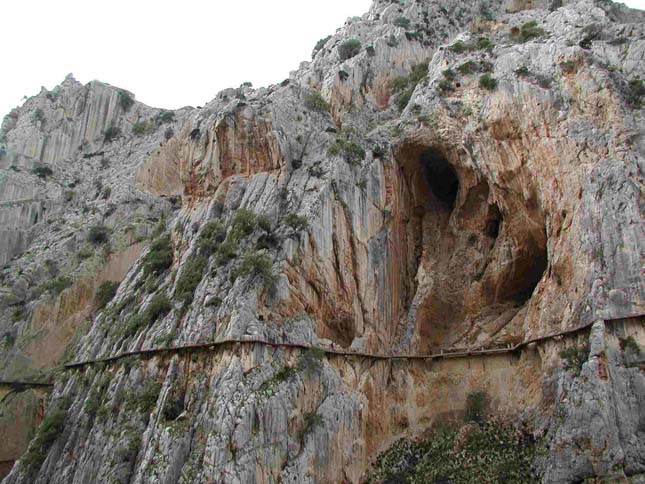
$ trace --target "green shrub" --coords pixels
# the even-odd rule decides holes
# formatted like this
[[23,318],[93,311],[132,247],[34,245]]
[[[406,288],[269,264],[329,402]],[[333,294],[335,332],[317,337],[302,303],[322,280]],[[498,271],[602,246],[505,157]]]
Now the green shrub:
[[300,231],[308,229],[308,219],[304,216],[300,216],[295,213],[290,212],[286,215],[284,219],[285,224],[291,228],[295,231]]
[[400,76],[391,81],[390,86],[394,93],[400,92],[396,103],[399,111],[403,111],[409,102],[415,87],[426,77],[429,63],[430,62],[426,61],[413,65],[409,75],[407,76]]
[[325,352],[321,348],[315,347],[311,347],[306,350],[301,356],[298,363],[298,369],[307,372],[305,373],[310,373],[320,368],[320,367],[325,356]]
[[451,45],[449,47],[450,50],[456,53],[462,53],[467,51],[468,49],[467,45],[463,42],[463,41],[459,40],[457,41]]
[[77,253],[77,257],[81,260],[83,260],[93,256],[94,254],[94,249],[88,246],[87,246],[80,248]]
[[520,66],[514,71],[517,76],[520,77],[526,76],[529,74],[529,70],[527,66]]
[[102,225],[97,225],[90,227],[87,238],[89,242],[95,245],[106,244],[109,240],[110,232],[108,228]]
[[465,75],[471,74],[477,70],[477,63],[471,60],[470,60],[461,64],[457,69],[460,74]]
[[645,82],[639,78],[636,78],[629,81],[628,89],[627,94],[627,100],[633,107],[638,108],[642,107],[643,103],[643,99],[645,96]]
[[238,243],[233,240],[227,240],[218,246],[216,253],[216,261],[217,265],[223,265],[236,258],[237,256],[237,251]]
[[511,425],[498,422],[490,422],[485,424],[473,426],[466,435],[461,435],[453,429],[443,428],[436,431],[428,438],[417,442],[401,439],[385,452],[378,456],[367,481],[373,483],[400,483],[467,484],[484,482],[512,484],[536,484],[542,481],[534,468],[534,462],[540,451],[540,446],[533,438],[531,434]]
[[271,230],[271,222],[269,218],[265,215],[261,214],[262,215],[257,215],[256,219],[256,223],[258,227],[262,230],[266,232],[270,232]]
[[559,65],[561,69],[564,73],[571,73],[575,72],[576,68],[576,63],[573,61],[564,61],[559,64]]
[[350,39],[340,44],[337,49],[340,57],[340,60],[343,61],[347,60],[355,56],[359,53],[361,48],[361,42],[357,39]]
[[190,304],[193,299],[195,290],[201,281],[205,267],[206,267],[209,259],[205,256],[198,256],[190,259],[186,262],[178,279],[176,285],[175,296],[185,304]]
[[471,422],[478,423],[482,423],[485,421],[488,403],[488,397],[486,393],[482,391],[475,392],[472,392],[467,395],[466,406],[464,420],[467,423]]
[[329,106],[326,101],[318,91],[313,91],[313,92],[306,94],[304,98],[304,103],[306,108],[314,111],[325,112],[329,111]]
[[60,435],[64,428],[68,408],[70,403],[69,399],[64,397],[60,399],[52,405],[48,413],[42,422],[35,437],[31,443],[25,455],[21,461],[21,463],[32,470],[39,469],[46,457],[48,451],[52,445]]
[[119,136],[120,136],[121,132],[120,128],[116,126],[110,125],[109,125],[103,133],[104,137],[104,142],[108,143],[111,142]]
[[264,286],[268,288],[274,285],[276,279],[272,271],[272,261],[270,257],[263,253],[255,252],[257,253],[247,253],[244,257],[240,266],[234,270],[232,275],[233,279],[242,276],[248,276],[253,277],[258,276],[261,280]]
[[513,40],[517,42],[523,43],[533,39],[541,37],[547,33],[543,29],[538,26],[536,21],[530,21],[523,24],[519,29],[516,27],[512,28],[510,35]]
[[447,80],[452,81],[456,79],[456,75],[454,71],[450,68],[443,71],[442,72],[443,77]]
[[31,119],[34,124],[42,122],[45,120],[44,113],[40,108],[36,108],[33,112],[31,116]]
[[140,136],[144,135],[152,131],[154,127],[153,124],[147,121],[136,121],[132,126],[132,131],[134,135]]
[[307,413],[304,417],[304,425],[302,433],[303,437],[313,430],[314,428],[323,424],[324,422],[322,416],[316,413]]
[[393,92],[396,93],[406,89],[410,82],[409,76],[399,76],[395,78],[390,82],[390,86]]
[[483,88],[488,90],[492,90],[496,89],[497,85],[497,80],[489,74],[487,73],[481,76],[479,80],[479,86]]
[[174,112],[170,111],[163,110],[156,116],[155,121],[156,119],[156,124],[161,124],[170,123],[174,122],[175,118],[175,116]]
[[132,392],[127,395],[125,400],[126,404],[129,408],[138,408],[143,413],[150,413],[155,406],[157,402],[161,388],[161,384],[151,379],[146,379],[144,383],[140,386],[136,392]]
[[626,352],[631,352],[637,355],[641,354],[640,353],[640,347],[637,341],[631,336],[620,339],[620,345],[622,350]]
[[397,18],[394,21],[394,25],[406,29],[410,26],[411,22],[408,18],[402,16]]
[[442,79],[438,84],[438,89],[442,92],[440,93],[446,94],[454,91],[456,89],[455,88],[452,82],[447,79]]
[[42,179],[45,179],[50,176],[53,175],[53,171],[50,167],[42,165],[39,165],[32,168],[32,173]]
[[56,295],[60,294],[64,290],[72,285],[72,280],[68,277],[64,276],[60,276],[42,284],[41,287],[42,291],[52,293],[50,294]]
[[197,246],[203,254],[209,256],[217,250],[219,246],[226,239],[226,227],[221,223],[217,221],[210,221],[204,226],[197,242]]
[[158,294],[153,297],[143,313],[140,317],[140,324],[144,326],[149,326],[159,319],[165,317],[172,309],[172,305],[166,296],[162,294]]
[[587,361],[589,350],[588,345],[582,345],[578,346],[574,346],[561,350],[559,353],[560,358],[564,361],[564,365],[566,370],[570,371],[576,375],[579,375],[582,369],[583,364]]
[[493,46],[492,42],[486,37],[481,37],[477,38],[476,44],[475,44],[478,50],[491,50]]
[[337,138],[337,140],[329,147],[327,152],[329,156],[336,156],[341,155],[351,166],[359,165],[364,159],[366,155],[365,151],[358,143],[342,138]]
[[247,236],[251,235],[255,230],[257,223],[256,215],[253,211],[246,209],[240,209],[236,211],[231,223],[231,236],[233,239],[238,241]]
[[151,245],[151,249],[145,257],[143,263],[144,274],[147,275],[151,274],[158,275],[170,268],[173,262],[173,253],[171,240],[169,235],[167,234],[154,239]]
[[312,52],[312,60],[315,56],[324,46],[331,38],[332,37],[331,35],[326,37],[319,40],[316,44]]
[[95,295],[95,304],[97,309],[102,309],[113,299],[116,294],[117,290],[119,286],[119,282],[109,281],[104,281],[98,288]]
[[414,91],[414,88],[408,88],[398,96],[396,103],[399,111],[403,111],[407,106],[409,103],[411,98]]
[[121,108],[126,112],[131,108],[134,103],[134,99],[131,94],[124,90],[118,90],[118,101]]

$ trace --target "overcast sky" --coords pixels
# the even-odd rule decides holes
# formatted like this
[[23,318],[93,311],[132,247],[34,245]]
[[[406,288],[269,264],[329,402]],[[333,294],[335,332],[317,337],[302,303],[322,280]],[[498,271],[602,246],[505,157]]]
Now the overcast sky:
[[[97,79],[132,91],[138,100],[156,107],[173,108],[206,104],[221,89],[250,81],[257,87],[282,81],[301,61],[309,59],[311,51],[317,40],[334,32],[349,17],[366,13],[372,0],[327,0],[320,2],[301,0],[282,0],[273,2],[265,0],[113,0],[99,2],[95,0],[0,0],[0,36],[2,73],[0,79],[0,117],[21,103],[23,96],[37,94],[42,86],[52,90],[70,72],[82,83]],[[645,8],[645,0],[627,0],[630,6]]]

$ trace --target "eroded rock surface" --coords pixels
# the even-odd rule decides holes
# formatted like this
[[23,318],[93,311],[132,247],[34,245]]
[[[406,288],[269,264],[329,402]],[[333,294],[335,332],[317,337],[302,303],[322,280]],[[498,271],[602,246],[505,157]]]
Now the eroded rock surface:
[[[82,86],[67,78],[53,104],[71,112],[68,122],[48,132],[49,116],[59,115],[43,92],[5,121],[5,160],[20,169],[36,162],[57,167],[47,180],[34,183],[35,175],[6,170],[8,197],[36,199],[40,205],[6,213],[26,233],[12,242],[6,259],[18,254],[5,273],[3,329],[17,336],[17,347],[7,353],[5,368],[23,367],[34,342],[23,338],[45,310],[65,303],[66,291],[52,307],[33,296],[29,275],[43,271],[48,254],[79,247],[34,222],[38,210],[58,210],[64,226],[99,219],[123,236],[120,250],[130,251],[154,223],[163,212],[167,216],[141,254],[124,257],[115,298],[91,316],[85,295],[77,311],[91,322],[77,331],[67,357],[76,362],[134,353],[130,356],[59,373],[47,414],[57,417],[55,440],[40,432],[4,482],[361,482],[377,455],[402,437],[414,438],[441,424],[461,419],[470,393],[485,390],[497,417],[524,423],[547,448],[537,465],[542,482],[561,483],[597,479],[638,482],[645,472],[645,381],[642,371],[644,285],[642,275],[643,90],[644,14],[607,2],[376,2],[365,16],[350,20],[281,84],[255,90],[248,87],[225,90],[203,108],[179,110],[166,124],[162,112],[136,103],[124,109],[122,91],[98,83]],[[69,170],[100,156],[115,160],[107,175],[113,193],[93,202],[94,215],[60,204]],[[145,350],[187,346],[221,340],[256,340],[255,344],[230,345],[141,354]],[[431,354],[461,350],[458,359],[390,359],[386,356]],[[93,121],[99,100],[103,119],[121,127],[120,138],[106,140],[107,121]],[[10,324],[10,305],[27,308],[22,319]],[[82,266],[66,261],[68,272],[79,286]],[[518,350],[468,356],[474,349],[513,348]],[[95,289],[101,280],[99,263],[89,273]],[[107,201],[117,196],[117,212],[106,215]],[[88,177],[82,181],[84,200],[91,191]],[[330,353],[288,345],[313,345]],[[152,124],[139,133],[142,118]],[[181,200],[175,211],[167,199]]]

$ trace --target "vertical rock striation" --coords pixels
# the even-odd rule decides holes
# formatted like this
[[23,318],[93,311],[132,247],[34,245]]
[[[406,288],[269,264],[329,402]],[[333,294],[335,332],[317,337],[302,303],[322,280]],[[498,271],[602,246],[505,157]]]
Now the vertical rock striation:
[[[642,222],[644,14],[605,1],[537,2],[375,2],[363,17],[350,19],[281,84],[255,90],[248,87],[224,90],[203,108],[179,110],[165,126],[165,113],[136,103],[124,108],[123,92],[96,82],[84,87],[67,78],[56,101],[69,118],[45,136],[26,120],[39,108],[49,124],[46,92],[30,100],[3,124],[7,140],[4,158],[20,169],[36,162],[57,168],[29,197],[40,200],[63,190],[67,168],[97,157],[110,158],[109,180],[119,204],[110,215],[104,197],[93,205],[125,251],[114,299],[91,314],[84,296],[69,309],[90,321],[66,352],[78,365],[58,373],[44,425],[4,482],[362,482],[377,456],[400,438],[413,439],[464,416],[470,396],[485,391],[497,420],[523,424],[545,449],[534,464],[541,482],[564,483],[595,479],[638,482],[645,473],[643,333]],[[24,348],[41,348],[26,331],[72,295],[75,285],[47,307],[34,297],[27,282],[5,275],[3,324],[19,337],[18,347],[7,354],[6,369],[24,364]],[[44,226],[6,252],[21,255],[9,265],[35,275],[59,238]],[[36,176],[4,170],[16,180],[2,190],[23,197]],[[63,228],[96,219],[62,206]],[[141,254],[134,249],[162,213],[166,216]],[[27,308],[24,320],[9,324],[9,304]],[[98,264],[86,268],[94,288],[105,279]],[[34,215],[12,213],[23,227],[39,227]],[[64,271],[80,279],[80,268],[68,263]],[[121,128],[112,141],[109,126]]]

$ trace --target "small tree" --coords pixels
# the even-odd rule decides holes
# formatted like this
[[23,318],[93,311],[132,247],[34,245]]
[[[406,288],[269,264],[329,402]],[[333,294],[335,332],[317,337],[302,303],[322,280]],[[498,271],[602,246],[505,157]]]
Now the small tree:
[[104,142],[108,143],[111,142],[118,137],[121,133],[121,131],[119,127],[111,125],[109,125],[104,132]]
[[485,89],[490,90],[494,90],[497,86],[497,80],[489,74],[486,73],[481,76],[479,80],[479,86]]
[[339,44],[338,51],[341,61],[344,61],[355,56],[359,53],[361,48],[361,42],[357,39],[351,39]]
[[134,99],[131,94],[124,90],[118,90],[118,101],[121,108],[126,112],[131,108],[134,103]]
[[95,297],[95,302],[97,309],[102,309],[113,299],[116,294],[119,284],[118,282],[110,281],[104,281],[99,287],[96,292]]
[[91,226],[90,228],[87,239],[90,242],[95,245],[98,245],[107,243],[109,239],[109,229],[102,225]]
[[305,95],[304,100],[305,107],[311,110],[322,112],[326,112],[329,110],[329,106],[326,101],[318,91],[314,91],[310,93]]

